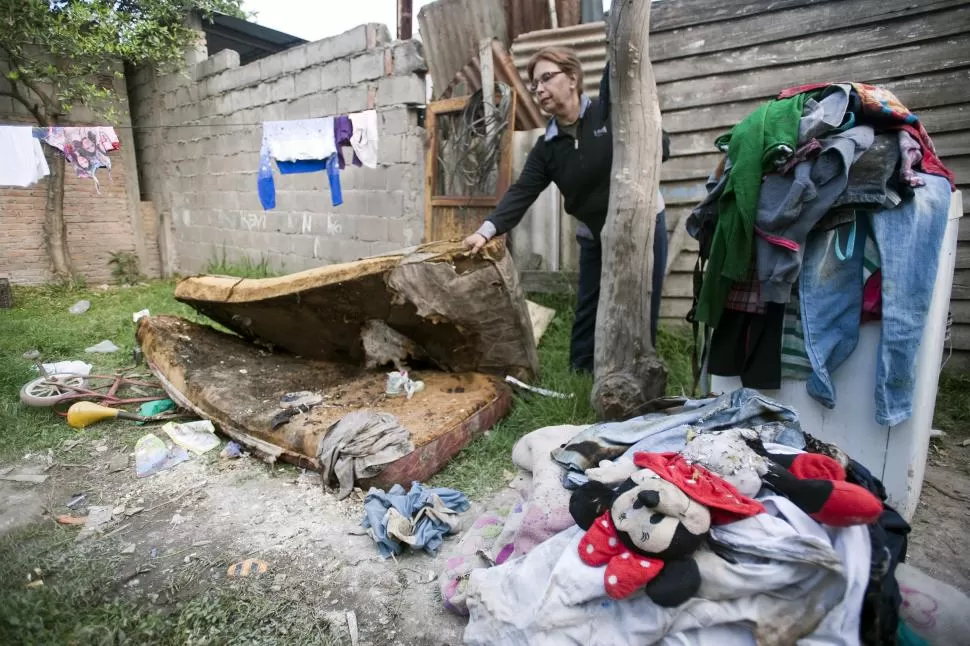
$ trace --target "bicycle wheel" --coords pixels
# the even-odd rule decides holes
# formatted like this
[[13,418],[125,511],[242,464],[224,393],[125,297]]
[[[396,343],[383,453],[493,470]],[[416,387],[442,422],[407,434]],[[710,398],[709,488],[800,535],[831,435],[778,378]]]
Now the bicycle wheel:
[[72,396],[75,392],[73,388],[83,388],[85,384],[84,376],[74,375],[54,375],[36,379],[25,384],[20,391],[20,400],[24,405],[34,407],[52,407],[66,397]]

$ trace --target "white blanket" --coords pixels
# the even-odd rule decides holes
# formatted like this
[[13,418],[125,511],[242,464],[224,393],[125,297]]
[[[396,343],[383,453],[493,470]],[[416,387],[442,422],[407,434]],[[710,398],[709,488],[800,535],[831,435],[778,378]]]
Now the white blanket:
[[464,636],[466,644],[553,646],[573,644],[588,646],[617,646],[655,643],[730,646],[737,644],[784,645],[816,646],[859,643],[859,616],[869,572],[870,542],[865,526],[842,529],[823,528],[785,498],[763,496],[768,513],[712,529],[712,542],[718,553],[706,548],[696,553],[703,579],[699,596],[676,608],[663,609],[642,595],[616,602],[604,595],[603,570],[582,564],[576,548],[584,532],[576,526],[561,532],[526,555],[495,567],[472,572],[468,588],[469,623]]

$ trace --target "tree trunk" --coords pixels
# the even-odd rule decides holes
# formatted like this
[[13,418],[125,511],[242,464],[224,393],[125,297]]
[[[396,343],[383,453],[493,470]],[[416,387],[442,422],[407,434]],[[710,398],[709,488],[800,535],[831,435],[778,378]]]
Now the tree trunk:
[[655,80],[648,54],[650,2],[646,0],[614,0],[611,8],[610,79],[611,109],[614,145],[609,210],[602,236],[602,278],[595,339],[595,379],[591,402],[600,419],[627,419],[641,412],[647,402],[664,394],[666,383],[666,369],[656,354],[650,339],[650,317],[656,199],[662,150],[660,120]]
[[59,280],[70,280],[73,276],[73,270],[68,249],[66,227],[63,210],[64,200],[65,159],[62,155],[55,152],[50,167],[50,175],[48,179],[48,189],[45,213],[44,232],[49,256],[51,260],[54,274]]

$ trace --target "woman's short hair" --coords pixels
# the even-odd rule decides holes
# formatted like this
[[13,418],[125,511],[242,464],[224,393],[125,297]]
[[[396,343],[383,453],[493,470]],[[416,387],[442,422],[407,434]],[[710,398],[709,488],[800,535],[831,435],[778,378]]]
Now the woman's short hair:
[[575,52],[569,48],[557,46],[550,46],[541,49],[530,58],[527,67],[528,78],[534,81],[534,70],[539,61],[546,60],[558,66],[564,73],[575,78],[579,95],[583,93],[583,70],[579,59]]

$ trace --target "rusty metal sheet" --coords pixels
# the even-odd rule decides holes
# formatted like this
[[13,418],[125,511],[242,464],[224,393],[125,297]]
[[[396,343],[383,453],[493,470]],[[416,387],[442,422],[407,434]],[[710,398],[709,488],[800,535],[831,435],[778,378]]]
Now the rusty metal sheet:
[[503,7],[503,0],[437,0],[421,8],[418,17],[421,38],[433,83],[435,97],[440,97],[443,90],[468,61],[472,57],[477,55],[479,43],[486,38],[496,38],[506,46],[510,43]]
[[[384,395],[385,372],[340,363],[302,359],[285,352],[269,351],[230,334],[174,316],[152,316],[139,320],[137,338],[150,367],[176,403],[215,423],[220,430],[269,462],[283,460],[307,468],[320,469],[317,452],[321,440],[335,423],[350,412],[364,409],[392,415],[408,432],[415,450],[385,466],[378,476],[358,482],[359,487],[408,485],[415,480],[424,481],[443,467],[464,446],[507,414],[511,400],[510,391],[498,378],[478,373],[447,373],[435,370],[418,370],[412,375],[425,382],[425,389],[409,399]],[[322,396],[322,403],[274,428],[272,419],[280,411],[279,400],[286,393],[309,390]]]

